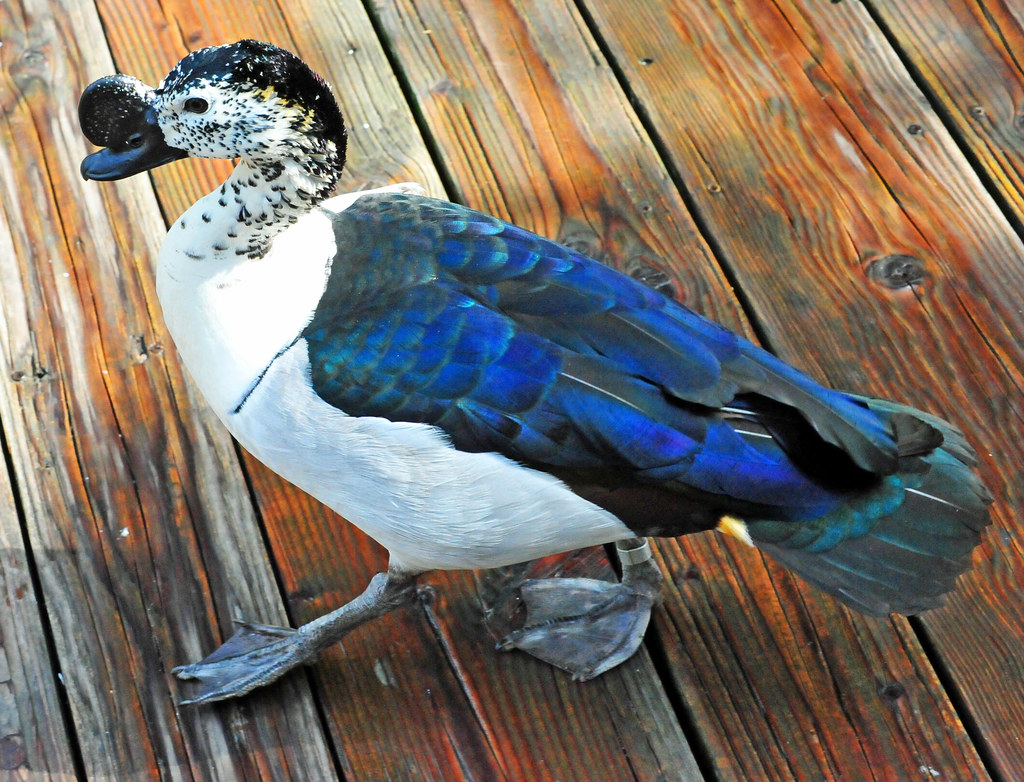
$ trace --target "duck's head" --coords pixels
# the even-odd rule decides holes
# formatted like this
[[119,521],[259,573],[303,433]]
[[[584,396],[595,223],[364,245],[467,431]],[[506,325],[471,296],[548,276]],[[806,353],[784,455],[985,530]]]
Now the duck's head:
[[184,157],[241,158],[260,168],[284,166],[296,162],[317,179],[329,180],[332,188],[344,162],[346,135],[341,112],[326,82],[295,55],[271,44],[246,39],[232,44],[206,48],[190,53],[173,68],[158,88],[152,89],[133,77],[121,75],[104,77],[85,88],[78,109],[83,132],[91,142],[106,148],[85,158],[81,172],[86,179],[110,180],[123,178]]

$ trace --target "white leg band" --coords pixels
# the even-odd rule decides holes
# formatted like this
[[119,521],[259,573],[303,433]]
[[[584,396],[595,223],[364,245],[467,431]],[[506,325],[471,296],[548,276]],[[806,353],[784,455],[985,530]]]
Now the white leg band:
[[638,546],[631,546],[632,541],[620,541],[616,543],[616,548],[621,564],[625,567],[642,563],[652,559],[653,552],[648,539],[643,539],[642,543]]

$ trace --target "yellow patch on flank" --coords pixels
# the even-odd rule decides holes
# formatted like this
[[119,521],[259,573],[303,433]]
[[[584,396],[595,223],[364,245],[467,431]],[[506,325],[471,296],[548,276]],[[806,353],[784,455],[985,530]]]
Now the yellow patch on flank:
[[275,89],[272,85],[268,85],[256,93],[257,97],[263,100],[269,99],[271,97],[275,94]]
[[715,529],[722,533],[730,535],[750,546],[755,546],[751,537],[745,522],[740,518],[728,515],[723,515]]

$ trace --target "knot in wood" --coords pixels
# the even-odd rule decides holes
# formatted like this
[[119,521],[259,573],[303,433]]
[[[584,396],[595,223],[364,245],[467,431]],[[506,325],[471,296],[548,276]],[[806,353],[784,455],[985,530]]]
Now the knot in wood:
[[45,84],[50,82],[52,73],[50,63],[45,51],[41,48],[35,47],[30,47],[21,52],[10,64],[8,71],[13,80],[21,91],[26,92],[32,84],[37,82]]
[[882,698],[890,703],[894,703],[906,694],[906,690],[904,686],[898,682],[891,682],[883,684],[879,687],[878,691]]
[[893,254],[871,261],[867,268],[867,276],[875,282],[891,289],[898,289],[915,285],[921,282],[925,276],[924,263],[918,258],[904,254]]

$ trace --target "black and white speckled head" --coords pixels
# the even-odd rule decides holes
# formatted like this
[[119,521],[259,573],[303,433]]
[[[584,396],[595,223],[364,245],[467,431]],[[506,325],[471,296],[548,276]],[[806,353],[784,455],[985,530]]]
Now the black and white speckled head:
[[341,113],[327,83],[294,54],[271,44],[245,39],[236,43],[200,49],[186,56],[171,71],[156,91],[156,112],[166,143],[195,157],[246,158],[268,163],[286,157],[304,157],[310,165],[335,167],[339,174],[344,161],[346,134]]

